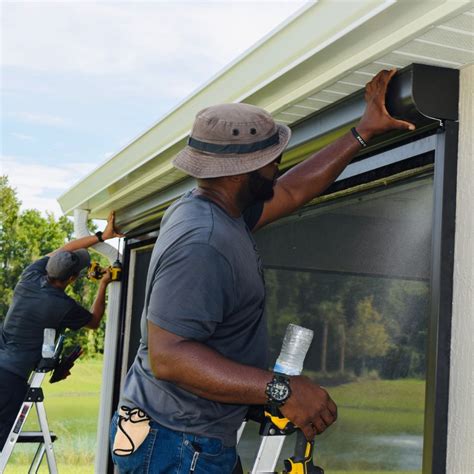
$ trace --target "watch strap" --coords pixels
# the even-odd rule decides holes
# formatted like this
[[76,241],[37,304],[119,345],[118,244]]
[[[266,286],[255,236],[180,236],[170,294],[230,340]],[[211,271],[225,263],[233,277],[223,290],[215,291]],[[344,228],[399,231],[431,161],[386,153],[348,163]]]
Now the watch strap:
[[99,242],[104,242],[103,236],[103,232],[99,231],[95,233],[96,237],[98,238]]

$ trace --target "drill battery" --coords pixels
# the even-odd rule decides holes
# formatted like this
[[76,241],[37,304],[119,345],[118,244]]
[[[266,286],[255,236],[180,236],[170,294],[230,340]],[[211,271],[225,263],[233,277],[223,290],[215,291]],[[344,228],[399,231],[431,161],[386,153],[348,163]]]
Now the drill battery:
[[116,260],[113,265],[106,268],[101,267],[99,263],[95,261],[91,262],[90,266],[89,266],[87,274],[87,278],[91,280],[96,281],[100,280],[105,273],[106,273],[107,269],[110,270],[112,276],[111,281],[121,281],[122,271],[122,265],[120,261]]

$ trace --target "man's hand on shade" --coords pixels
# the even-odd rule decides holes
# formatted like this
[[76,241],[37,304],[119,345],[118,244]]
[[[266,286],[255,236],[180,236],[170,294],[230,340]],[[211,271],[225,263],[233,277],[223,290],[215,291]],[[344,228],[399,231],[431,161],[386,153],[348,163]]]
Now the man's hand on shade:
[[121,237],[125,236],[119,232],[118,231],[115,227],[115,213],[113,210],[109,215],[107,220],[107,224],[102,234],[102,238],[105,240],[117,237]]
[[396,74],[397,69],[390,70],[382,70],[366,85],[365,98],[367,105],[359,124],[355,127],[364,140],[368,141],[372,137],[389,131],[398,129],[403,130],[415,130],[415,125],[409,122],[393,118],[388,112],[385,105],[385,98],[388,85],[392,77]]

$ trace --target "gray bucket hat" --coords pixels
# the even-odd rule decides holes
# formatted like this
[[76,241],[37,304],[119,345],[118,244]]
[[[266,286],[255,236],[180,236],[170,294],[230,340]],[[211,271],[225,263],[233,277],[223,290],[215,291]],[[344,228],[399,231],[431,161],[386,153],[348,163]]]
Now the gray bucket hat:
[[83,269],[90,265],[90,256],[88,251],[84,249],[80,249],[75,251],[60,251],[52,255],[47,262],[46,269],[47,275],[53,278],[65,281],[70,277],[79,273]]
[[197,115],[187,145],[173,160],[173,165],[177,168],[196,178],[209,178],[242,174],[257,170],[278,158],[286,147],[291,137],[291,129],[285,125],[275,123],[271,115],[263,109],[252,105],[240,104],[223,104],[214,106],[201,110]]

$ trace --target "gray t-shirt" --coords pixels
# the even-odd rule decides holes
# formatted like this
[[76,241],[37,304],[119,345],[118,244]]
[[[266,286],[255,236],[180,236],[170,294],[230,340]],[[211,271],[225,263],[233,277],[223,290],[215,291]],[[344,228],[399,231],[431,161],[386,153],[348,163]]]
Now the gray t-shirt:
[[24,270],[15,288],[12,301],[2,326],[0,328],[0,367],[22,377],[27,378],[40,360],[44,333],[44,328],[53,328],[57,330],[68,328],[76,330],[88,324],[92,317],[91,313],[82,307],[60,289],[56,288],[48,283],[46,271],[46,267],[49,257],[43,257],[30,265]]
[[263,207],[261,203],[252,207],[241,217],[233,218],[217,205],[189,192],[170,207],[163,219],[159,237],[154,248],[148,273],[145,303],[141,323],[141,339],[138,353],[126,377],[120,406],[138,407],[163,426],[178,431],[219,438],[228,446],[236,445],[236,433],[247,411],[247,406],[221,403],[202,398],[171,383],[156,379],[151,370],[148,358],[147,335],[147,320],[174,334],[204,343],[229,359],[254,367],[267,368],[267,337],[264,313],[265,291],[262,266],[249,228],[257,222]]

